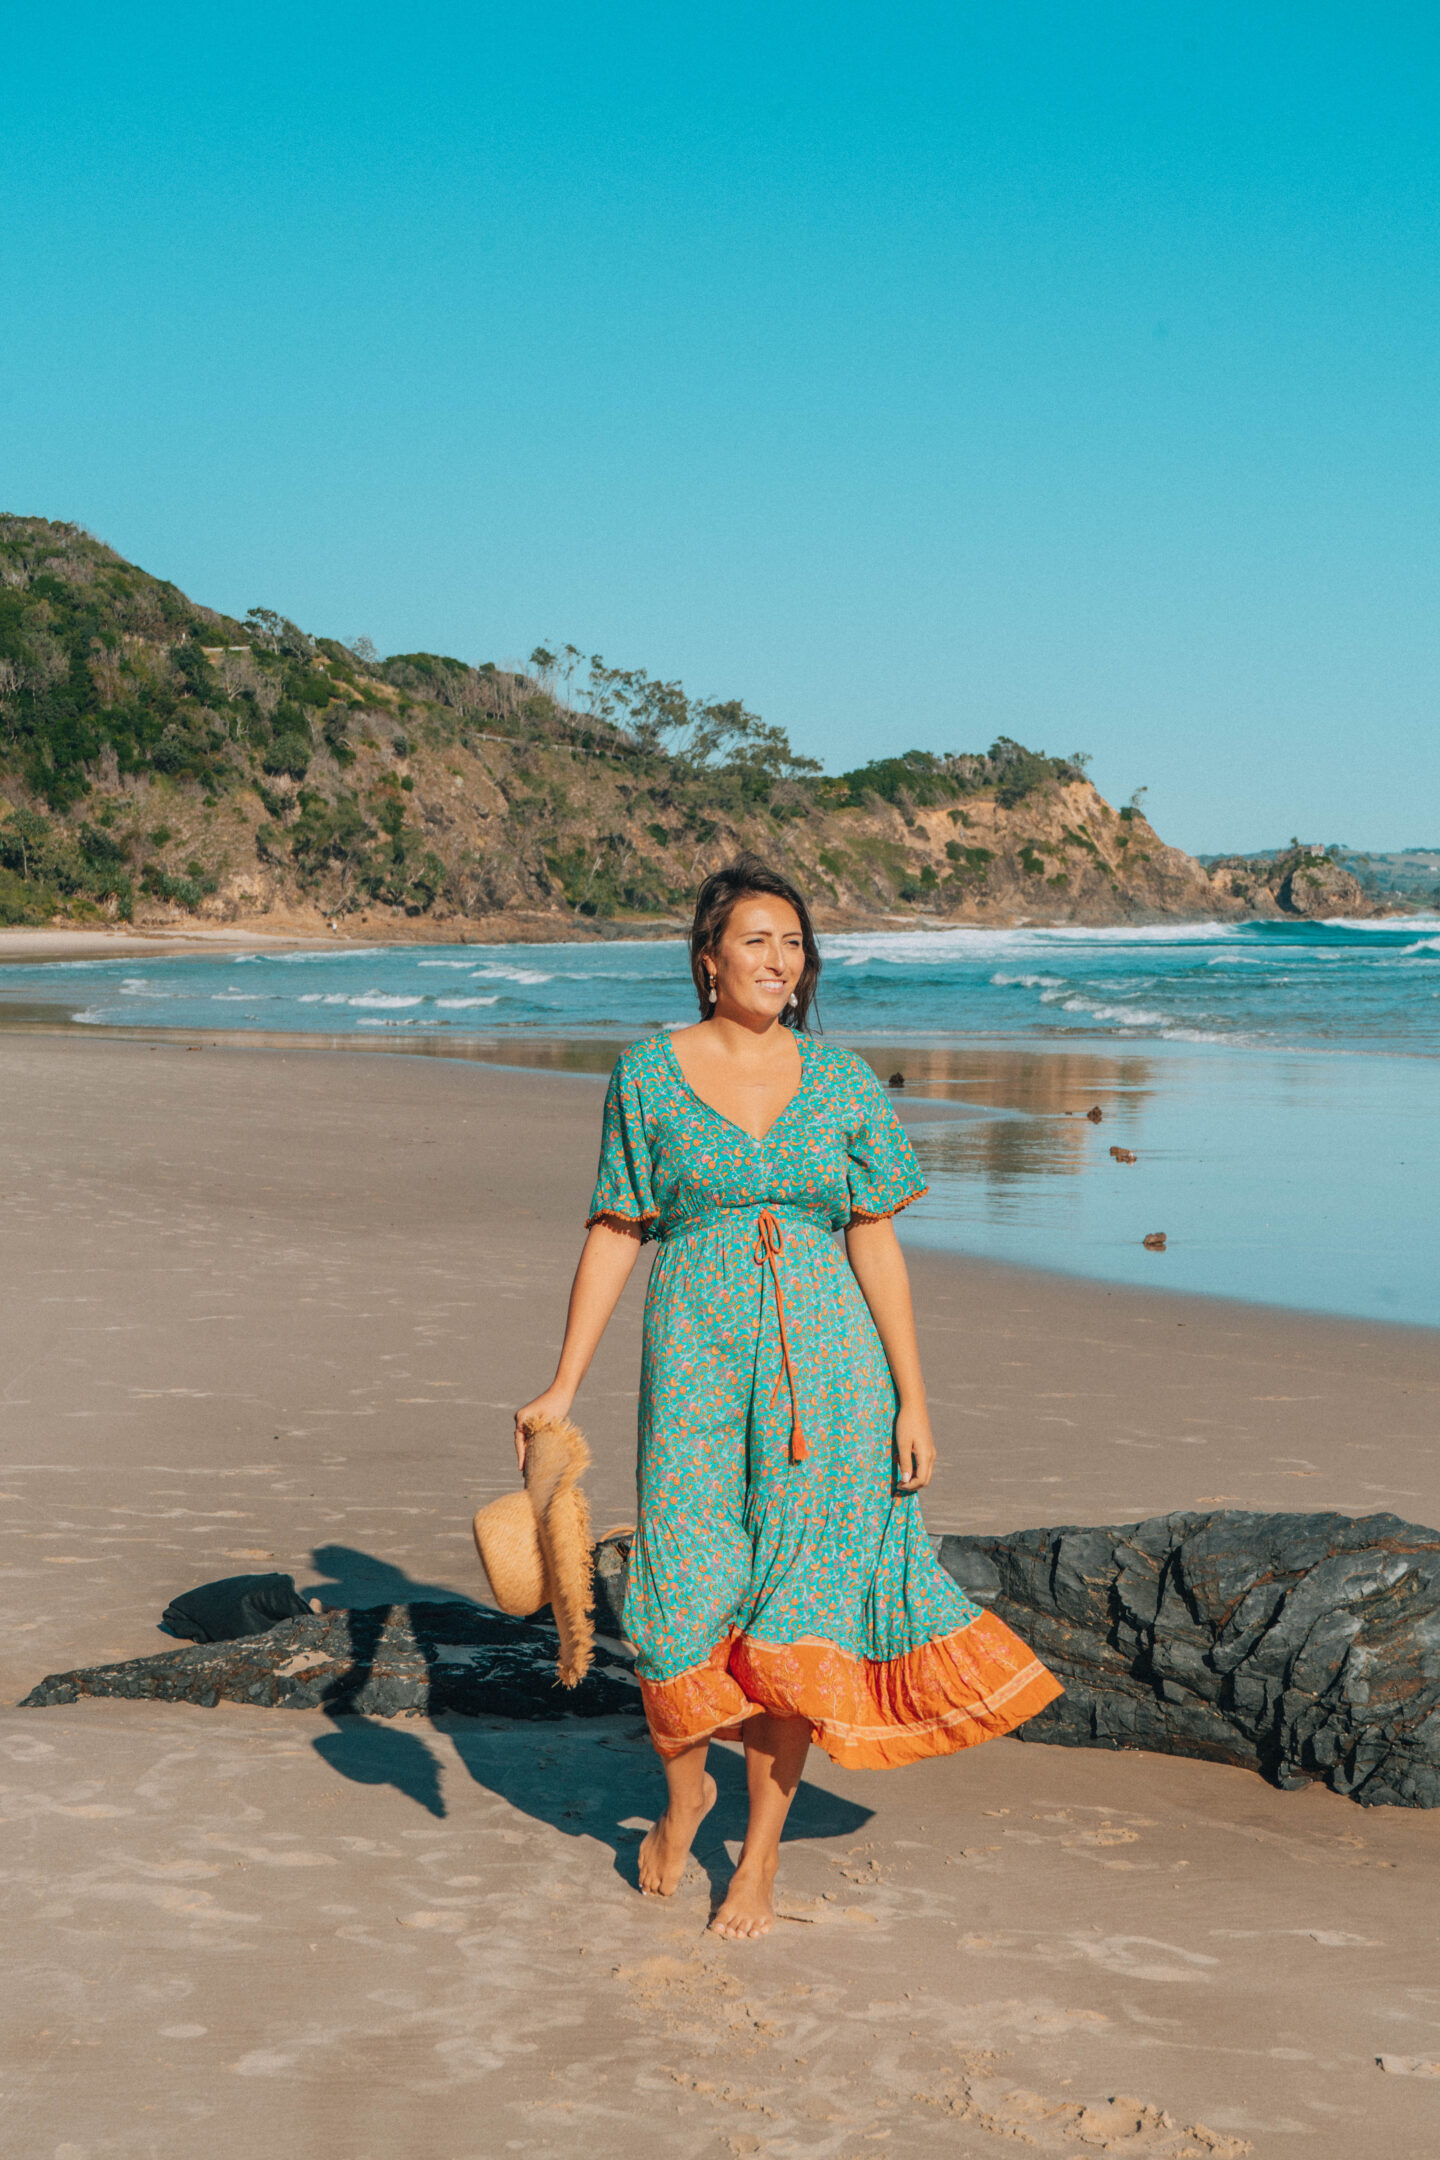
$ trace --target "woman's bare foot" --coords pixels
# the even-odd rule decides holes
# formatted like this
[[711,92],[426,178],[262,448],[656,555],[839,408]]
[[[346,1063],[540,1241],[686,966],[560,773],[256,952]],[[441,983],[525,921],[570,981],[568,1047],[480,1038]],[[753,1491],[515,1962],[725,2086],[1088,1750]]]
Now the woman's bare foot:
[[750,1863],[741,1859],[723,1901],[710,1923],[711,1931],[730,1939],[752,1939],[771,1932],[774,1922],[773,1890],[777,1869],[777,1859],[772,1858]]
[[717,1790],[714,1779],[708,1773],[703,1776],[699,1806],[686,1809],[672,1797],[666,1810],[641,1844],[638,1863],[639,1885],[643,1895],[671,1896],[679,1884],[699,1825],[715,1803]]

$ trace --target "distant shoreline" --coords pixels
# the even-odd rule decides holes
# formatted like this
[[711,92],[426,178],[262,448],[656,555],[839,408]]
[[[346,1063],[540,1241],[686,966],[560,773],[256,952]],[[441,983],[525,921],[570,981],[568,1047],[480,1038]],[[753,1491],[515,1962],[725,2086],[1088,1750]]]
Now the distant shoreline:
[[[594,926],[517,914],[513,917],[350,925],[333,931],[322,917],[309,922],[290,918],[263,928],[274,917],[215,923],[18,926],[0,929],[0,963],[109,957],[124,952],[176,955],[189,951],[208,952],[367,946],[454,945],[489,946],[683,941],[689,924],[679,918],[607,918]],[[925,934],[1023,929],[1118,930],[1219,924],[1219,916],[1136,915],[1121,922],[1085,923],[1066,917],[1019,914],[1004,920],[880,914],[851,916],[817,908],[814,923],[821,935]],[[1391,910],[1380,914],[1327,919],[1375,922],[1391,919]],[[1392,919],[1405,920],[1415,911],[1397,907]]]

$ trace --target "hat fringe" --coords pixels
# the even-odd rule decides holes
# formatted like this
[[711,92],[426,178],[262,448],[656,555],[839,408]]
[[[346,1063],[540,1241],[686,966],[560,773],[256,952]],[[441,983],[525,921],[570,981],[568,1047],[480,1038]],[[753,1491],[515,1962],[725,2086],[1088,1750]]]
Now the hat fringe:
[[579,1480],[591,1462],[590,1450],[581,1432],[565,1418],[539,1422],[527,1432],[524,1470],[525,1488],[534,1511],[554,1618],[559,1636],[558,1678],[562,1686],[573,1689],[587,1676],[593,1657],[593,1565],[589,1509]]

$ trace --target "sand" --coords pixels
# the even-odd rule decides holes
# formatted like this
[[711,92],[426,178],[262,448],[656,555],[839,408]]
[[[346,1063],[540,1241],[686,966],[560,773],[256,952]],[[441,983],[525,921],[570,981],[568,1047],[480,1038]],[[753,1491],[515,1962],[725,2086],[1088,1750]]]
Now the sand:
[[[318,908],[298,905],[215,919],[160,908],[143,910],[139,922],[97,922],[74,926],[58,923],[0,929],[0,962],[123,956],[135,952],[174,954],[211,948],[257,950],[373,943],[378,937],[388,944],[515,944],[601,942],[607,937],[672,938],[688,931],[688,919],[652,917],[589,923],[561,911],[510,910],[492,916],[412,915],[400,908],[331,917]],[[918,928],[913,916],[897,918],[836,918],[835,928]]]
[[[1284,1795],[1239,1769],[1005,1742],[898,1774],[844,1774],[814,1754],[786,1848],[782,1926],[761,1946],[718,1944],[703,1928],[743,1824],[737,1751],[714,1750],[723,1796],[682,1892],[667,1906],[634,1894],[634,1851],[662,1788],[638,1718],[520,1727],[94,1702],[41,1712],[0,1709],[6,1807],[3,2149],[53,2160],[295,2152],[319,2160],[490,2160],[494,2154],[863,2155],[1295,2153],[1432,2160],[1440,2105],[1440,1816],[1363,1810],[1319,1789]],[[548,1379],[594,1160],[601,1084],[455,1061],[16,1035],[0,1036],[0,1419],[6,1511],[0,1701],[12,1705],[43,1672],[162,1647],[154,1620],[176,1589],[271,1564],[352,1600],[480,1592],[467,1515],[510,1483],[509,1410]],[[943,1464],[927,1510],[933,1530],[1122,1519],[1207,1500],[1440,1518],[1440,1336],[1133,1292],[911,1252]],[[576,1409],[597,1453],[592,1499],[600,1526],[630,1516],[640,1282],[634,1284]]]

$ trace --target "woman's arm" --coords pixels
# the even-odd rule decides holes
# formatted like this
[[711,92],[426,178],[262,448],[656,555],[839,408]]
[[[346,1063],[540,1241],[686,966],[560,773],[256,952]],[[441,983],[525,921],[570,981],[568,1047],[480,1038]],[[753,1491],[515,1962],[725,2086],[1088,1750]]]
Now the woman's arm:
[[601,1217],[589,1228],[572,1285],[565,1334],[554,1380],[542,1394],[516,1411],[515,1440],[517,1459],[523,1471],[527,1427],[544,1419],[567,1417],[572,1403],[636,1262],[642,1241],[642,1227],[615,1217]]
[[936,1459],[918,1347],[908,1273],[892,1220],[887,1217],[870,1222],[853,1222],[845,1232],[847,1258],[877,1327],[899,1398],[894,1436],[899,1488],[909,1492],[929,1485]]

